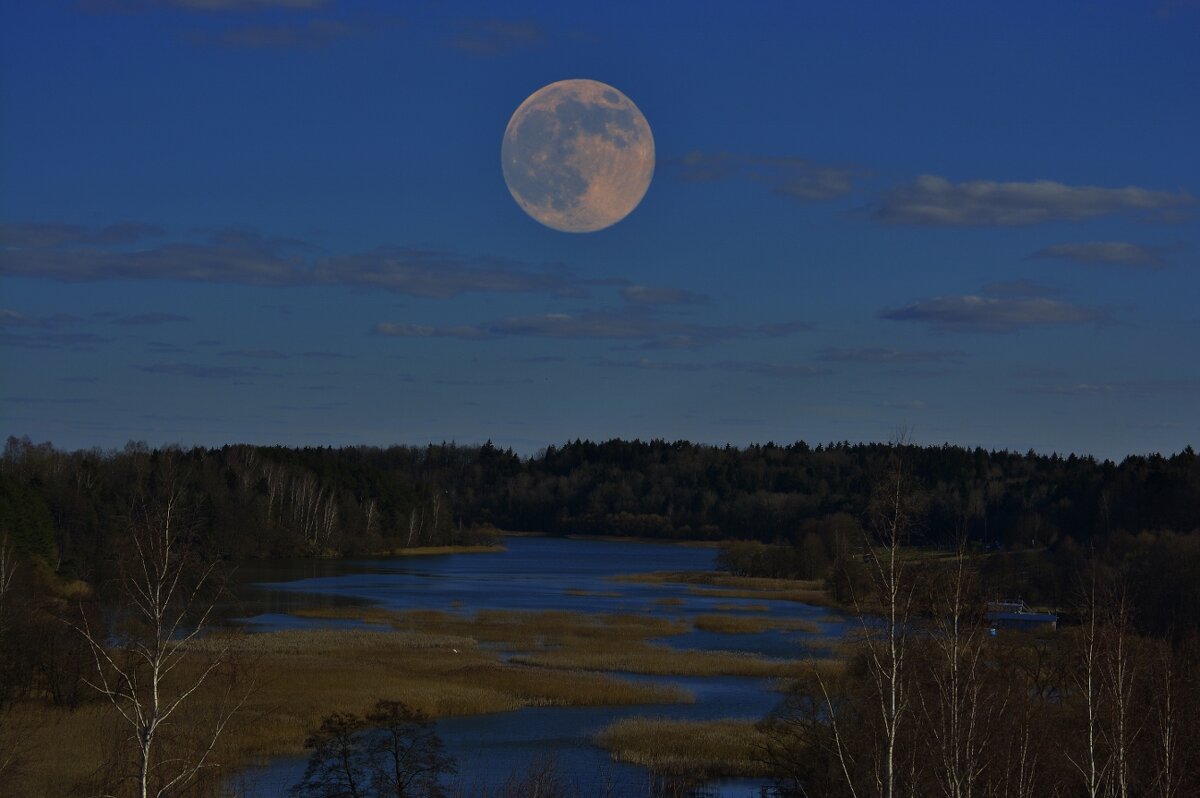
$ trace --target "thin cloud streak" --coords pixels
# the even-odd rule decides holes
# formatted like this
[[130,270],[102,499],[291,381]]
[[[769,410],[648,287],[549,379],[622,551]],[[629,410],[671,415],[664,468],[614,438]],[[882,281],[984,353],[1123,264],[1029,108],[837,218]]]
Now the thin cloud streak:
[[217,31],[190,32],[185,37],[193,43],[206,46],[253,50],[292,49],[319,50],[345,39],[375,35],[383,24],[380,20],[372,23],[330,19],[311,19],[289,24],[246,26],[232,27]]
[[707,295],[688,291],[683,289],[668,287],[656,287],[641,285],[631,285],[620,289],[619,294],[625,300],[633,304],[648,305],[706,304],[711,300]]
[[1014,298],[972,295],[957,296],[937,296],[918,300],[901,308],[881,311],[879,317],[886,320],[922,322],[942,331],[963,332],[1012,332],[1025,327],[1067,324],[1094,323],[1109,319],[1109,313],[1103,309],[1078,305],[1043,297],[1024,297]]
[[1069,186],[1055,181],[1005,182],[982,180],[954,183],[936,175],[922,175],[912,184],[897,187],[885,193],[874,215],[878,221],[897,224],[938,226],[986,225],[1005,226],[1028,225],[1057,220],[1079,220],[1128,211],[1164,211],[1194,204],[1196,199],[1184,190],[1175,193],[1135,187],[1107,188],[1092,186]]
[[481,57],[494,57],[507,55],[520,50],[537,48],[544,44],[546,37],[540,25],[535,20],[515,20],[485,19],[469,21],[461,24],[459,33],[452,38],[449,43],[452,48],[466,54]]
[[139,370],[148,373],[191,377],[201,379],[226,379],[262,376],[261,372],[232,367],[208,365],[184,362],[166,362],[157,364],[138,366]]
[[1064,260],[1087,265],[1119,265],[1133,268],[1159,270],[1165,269],[1164,248],[1116,241],[1100,241],[1084,243],[1052,245],[1039,250],[1030,255],[1030,259],[1047,259]]
[[740,181],[767,185],[775,195],[798,201],[816,201],[832,199],[852,193],[858,172],[850,168],[816,164],[803,158],[747,155],[724,152],[712,153],[693,151],[680,158],[666,161],[680,181],[692,183]]
[[906,351],[893,348],[833,348],[823,349],[818,355],[819,360],[829,362],[838,362],[875,365],[887,365],[956,362],[968,354],[962,350],[919,350]]
[[[417,297],[447,299],[470,293],[538,293],[560,298],[586,298],[593,286],[625,283],[616,279],[586,280],[557,264],[540,266],[489,255],[467,256],[445,251],[397,247],[382,247],[356,254],[314,257],[310,245],[290,239],[267,238],[240,230],[219,231],[200,241],[175,241],[133,250],[95,245],[107,233],[68,226],[10,225],[0,248],[0,275],[71,283],[110,280],[170,280],[270,287],[337,286],[375,289]],[[639,298],[695,302],[701,296],[679,289],[657,287]],[[639,292],[629,294],[637,301]]]
[[226,12],[247,12],[269,10],[313,11],[328,6],[330,0],[78,0],[74,5],[76,10],[92,13],[135,13],[163,9],[173,9],[213,13]]
[[789,325],[769,325],[750,328],[738,325],[713,325],[658,318],[640,313],[619,313],[593,311],[576,314],[556,313],[508,317],[476,325],[441,326],[397,323],[380,323],[373,326],[372,333],[396,337],[473,339],[481,340],[505,337],[521,337],[574,340],[602,340],[632,343],[643,349],[700,349],[723,341],[783,334],[767,329],[785,327]]
[[191,321],[190,317],[175,314],[153,312],[149,313],[120,316],[113,319],[108,323],[123,326],[154,326],[173,323]]
[[687,362],[654,360],[645,358],[632,361],[622,361],[603,359],[595,361],[596,365],[611,368],[625,368],[654,371],[694,373],[712,371],[738,372],[773,378],[789,379],[819,377],[834,373],[829,369],[808,364],[784,364],[748,361]]

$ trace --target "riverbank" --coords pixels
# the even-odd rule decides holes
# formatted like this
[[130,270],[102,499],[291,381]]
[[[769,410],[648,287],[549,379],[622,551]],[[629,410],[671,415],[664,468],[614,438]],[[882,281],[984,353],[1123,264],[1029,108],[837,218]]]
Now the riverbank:
[[821,580],[799,580],[758,577],[741,577],[715,571],[656,571],[647,573],[620,574],[609,578],[613,581],[652,584],[678,584],[690,586],[689,591],[696,595],[712,598],[729,598],[789,601],[822,606],[837,606]]
[[[480,645],[479,639],[451,632],[338,630],[323,629],[244,634],[215,634],[195,641],[163,694],[173,695],[195,677],[209,653],[227,651],[227,665],[212,675],[178,713],[174,727],[200,736],[213,725],[215,708],[245,700],[216,746],[213,760],[226,775],[273,757],[303,755],[305,737],[333,712],[365,713],[378,699],[400,700],[437,718],[503,712],[534,706],[611,706],[686,703],[693,699],[687,691],[665,686],[632,682],[604,674],[561,670],[505,661],[496,650]],[[22,762],[11,795],[88,795],[118,752],[114,742],[128,738],[129,728],[120,724],[108,703],[93,699],[72,712],[38,702],[17,704],[5,722],[22,731]],[[71,757],[62,757],[62,740],[71,740]]]

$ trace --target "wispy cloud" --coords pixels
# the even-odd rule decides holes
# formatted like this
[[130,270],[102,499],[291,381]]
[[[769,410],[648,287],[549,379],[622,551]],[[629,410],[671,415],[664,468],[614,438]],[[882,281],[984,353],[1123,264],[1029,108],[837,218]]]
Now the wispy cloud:
[[90,333],[76,332],[54,332],[38,330],[29,332],[14,333],[10,332],[0,332],[0,346],[30,349],[62,349],[80,351],[95,351],[99,345],[110,342],[111,338]]
[[830,369],[809,364],[787,364],[733,361],[722,361],[715,364],[716,368],[728,371],[743,372],[761,376],[781,378],[804,378],[822,376],[832,373]]
[[376,334],[394,337],[439,338],[480,339],[490,337],[489,331],[481,327],[467,325],[453,326],[444,326],[392,323],[378,323],[372,327],[372,332]]
[[1165,248],[1117,241],[1085,242],[1084,243],[1051,245],[1033,253],[1029,258],[1036,259],[1052,259],[1065,260],[1081,264],[1117,265],[1145,269],[1163,269],[1166,265],[1164,258]]
[[560,267],[537,268],[512,260],[491,256],[466,257],[447,252],[394,248],[381,248],[363,254],[330,258],[318,262],[310,277],[313,281],[323,284],[341,284],[378,288],[402,294],[433,298],[449,298],[472,292],[495,293],[544,293],[561,297],[579,297],[587,295],[586,282],[576,278]]
[[243,12],[275,9],[282,10],[307,11],[317,10],[330,4],[330,0],[76,0],[74,5],[77,10],[93,13],[132,13],[163,9],[176,9],[203,12]]
[[756,329],[762,335],[768,337],[785,337],[800,332],[805,332],[813,330],[813,326],[809,323],[797,321],[792,322],[774,323],[770,323],[759,325]]
[[165,362],[155,364],[139,366],[140,371],[149,373],[191,377],[202,379],[229,379],[259,376],[261,372],[233,367],[211,365],[183,362]]
[[29,316],[13,310],[0,308],[0,327],[50,329],[81,322],[83,318],[70,314],[56,314],[48,316]]
[[1024,386],[1016,389],[1018,392],[1067,396],[1093,396],[1117,394],[1123,394],[1142,397],[1171,393],[1200,393],[1200,378],[1144,378],[1106,382],[1076,382],[1043,383]]
[[42,316],[29,316],[10,309],[0,309],[0,346],[30,349],[60,349],[82,351],[94,351],[98,345],[110,342],[111,338],[88,332],[67,332],[62,330],[81,323],[85,320],[72,314],[57,314]]
[[897,365],[950,362],[957,361],[966,356],[965,352],[961,350],[903,350],[892,348],[867,348],[826,348],[819,353],[818,358],[823,361],[892,366]]
[[696,372],[719,371],[747,373],[765,377],[789,379],[817,377],[833,373],[827,368],[806,364],[786,364],[764,362],[727,360],[710,362],[665,361],[646,358],[628,361],[620,360],[599,359],[595,361],[596,365],[614,368],[628,368],[653,371],[674,372]]
[[577,314],[557,313],[508,317],[476,325],[445,326],[390,323],[376,324],[372,329],[373,333],[398,337],[482,339],[505,337],[522,337],[577,340],[601,340],[630,343],[645,349],[699,349],[722,341],[778,334],[767,330],[785,325],[766,325],[755,327],[736,325],[716,325],[659,318],[644,313],[592,311]]
[[221,230],[198,240],[178,240],[135,249],[96,244],[104,232],[66,226],[10,225],[0,253],[0,275],[71,282],[110,280],[169,280],[283,287],[292,286],[329,285],[375,289],[412,296],[447,299],[468,293],[537,293],[574,298],[587,296],[591,286],[612,282],[581,279],[560,264],[536,265],[489,255],[469,256],[445,251],[387,247],[346,255],[315,257],[311,246],[291,239],[269,238],[241,230]]
[[109,322],[112,324],[126,326],[149,326],[191,321],[190,317],[167,313],[153,312],[115,317]]
[[220,353],[224,356],[257,359],[287,359],[289,355],[278,350],[262,348],[238,348]]
[[14,248],[18,249],[97,245],[102,246],[134,244],[164,233],[163,229],[155,225],[139,222],[125,221],[93,229],[81,225],[52,223],[0,223],[0,249]]
[[896,321],[912,321],[924,323],[940,330],[966,332],[1010,332],[1026,327],[1107,321],[1111,317],[1106,309],[1073,304],[1036,293],[1039,287],[1034,284],[1021,281],[1023,290],[1013,291],[1013,284],[997,284],[985,289],[984,295],[966,295],[936,296],[917,300],[899,309],[885,309],[878,314],[880,318]]
[[316,351],[304,351],[297,354],[301,357],[312,359],[348,359],[351,357],[346,354],[332,351],[318,350]]
[[450,45],[455,49],[474,56],[491,57],[507,55],[519,50],[535,48],[544,44],[545,35],[540,25],[535,20],[513,20],[486,19],[468,21],[461,24],[458,31],[450,40]]
[[495,334],[502,335],[558,339],[593,339],[638,342],[645,348],[695,349],[709,345],[717,341],[745,337],[744,328],[730,325],[718,326],[665,320],[643,315],[587,312],[580,314],[557,313],[507,318],[491,323],[488,328]]
[[387,20],[308,19],[269,25],[251,25],[230,27],[215,31],[195,31],[187,33],[187,38],[196,44],[241,49],[302,49],[313,50],[325,48],[337,41],[376,34],[386,24],[393,24]]
[[77,397],[73,398],[38,396],[12,395],[0,396],[0,402],[16,404],[27,404],[44,405],[48,404],[67,405],[76,405],[99,404],[98,400],[89,398]]
[[662,304],[666,305],[687,304],[704,304],[709,302],[710,298],[706,295],[672,287],[656,287],[640,285],[632,285],[619,289],[620,296],[625,300],[633,304],[648,305]]
[[942,177],[923,174],[912,184],[897,187],[885,193],[875,213],[877,219],[884,222],[917,225],[1026,225],[1058,220],[1078,220],[1127,211],[1161,211],[1195,204],[1195,198],[1185,191],[1169,192],[1136,187],[1110,188],[1091,186],[1071,186],[1048,180],[1025,182],[972,181],[953,183]]
[[720,182],[736,180],[766,185],[777,195],[799,201],[811,201],[831,199],[849,194],[853,189],[854,180],[861,172],[852,168],[817,164],[803,158],[747,155],[723,152],[709,153],[695,151],[665,162],[683,182]]

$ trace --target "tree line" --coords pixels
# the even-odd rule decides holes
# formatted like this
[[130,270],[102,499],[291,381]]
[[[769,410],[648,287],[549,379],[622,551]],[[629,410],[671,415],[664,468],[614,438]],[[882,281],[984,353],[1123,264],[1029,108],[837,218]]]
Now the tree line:
[[29,556],[60,578],[97,582],[113,572],[113,555],[132,508],[161,489],[159,474],[168,466],[197,501],[198,536],[207,556],[230,558],[366,554],[416,546],[484,542],[494,528],[558,534],[626,534],[651,538],[743,541],[728,547],[721,561],[730,570],[745,574],[823,579],[858,546],[873,487],[896,457],[902,458],[922,499],[921,520],[909,544],[948,551],[962,539],[975,551],[993,553],[983,564],[984,581],[998,593],[1053,607],[1069,604],[1073,575],[1088,556],[1125,573],[1139,596],[1136,626],[1160,636],[1198,627],[1200,617],[1200,459],[1190,447],[1174,455],[1131,456],[1118,463],[1092,458],[939,446],[834,443],[719,447],[679,441],[576,441],[525,458],[494,446],[288,447],[151,448],[134,442],[119,450],[66,451],[10,437],[0,460],[0,531],[17,554]]

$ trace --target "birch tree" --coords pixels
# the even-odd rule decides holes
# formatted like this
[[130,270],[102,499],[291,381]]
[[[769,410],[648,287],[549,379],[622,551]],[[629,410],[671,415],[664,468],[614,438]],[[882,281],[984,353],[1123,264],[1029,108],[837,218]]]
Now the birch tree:
[[134,794],[140,798],[166,798],[182,793],[216,765],[212,759],[216,743],[246,696],[236,699],[232,683],[217,703],[218,711],[206,729],[189,728],[185,718],[203,688],[229,664],[228,649],[200,652],[190,645],[205,629],[215,605],[204,597],[213,580],[215,564],[201,564],[191,550],[190,531],[181,519],[181,494],[172,488],[158,504],[139,513],[131,521],[129,558],[122,564],[120,580],[121,603],[110,629],[94,629],[85,613],[76,628],[86,641],[93,657],[94,674],[84,681],[112,704],[126,729],[135,754],[133,771],[119,780],[133,783],[132,791],[107,792],[111,796]]
[[898,757],[898,749],[911,714],[909,648],[917,583],[911,563],[905,557],[903,548],[911,536],[917,512],[914,490],[905,465],[898,454],[872,500],[863,556],[870,583],[870,595],[864,595],[851,584],[850,595],[860,626],[860,648],[866,664],[870,712],[864,706],[861,717],[872,716],[876,730],[868,750],[852,751],[838,706],[823,679],[817,678],[833,734],[834,752],[850,795],[858,796],[856,769],[865,759],[870,761],[871,792],[881,798],[896,798],[903,766]]
[[1104,751],[1101,723],[1101,713],[1104,706],[1103,678],[1101,668],[1102,644],[1102,622],[1098,591],[1098,577],[1093,566],[1090,583],[1082,599],[1081,625],[1078,634],[1075,663],[1071,676],[1072,687],[1082,706],[1083,722],[1082,749],[1065,753],[1078,775],[1087,798],[1098,798],[1103,794],[1108,776],[1110,761]]
[[932,751],[932,771],[942,793],[949,798],[970,798],[977,793],[976,786],[989,762],[989,730],[993,706],[985,695],[983,630],[964,540],[960,538],[952,564],[939,577],[931,602],[931,635],[927,644],[932,652],[927,675],[932,689],[920,694],[926,734]]
[[1132,792],[1132,765],[1136,746],[1144,726],[1144,714],[1135,699],[1136,680],[1140,677],[1138,660],[1131,628],[1131,609],[1128,591],[1121,586],[1108,597],[1104,641],[1100,666],[1105,691],[1108,696],[1108,722],[1104,731],[1111,754],[1112,792],[1120,798],[1129,798]]

